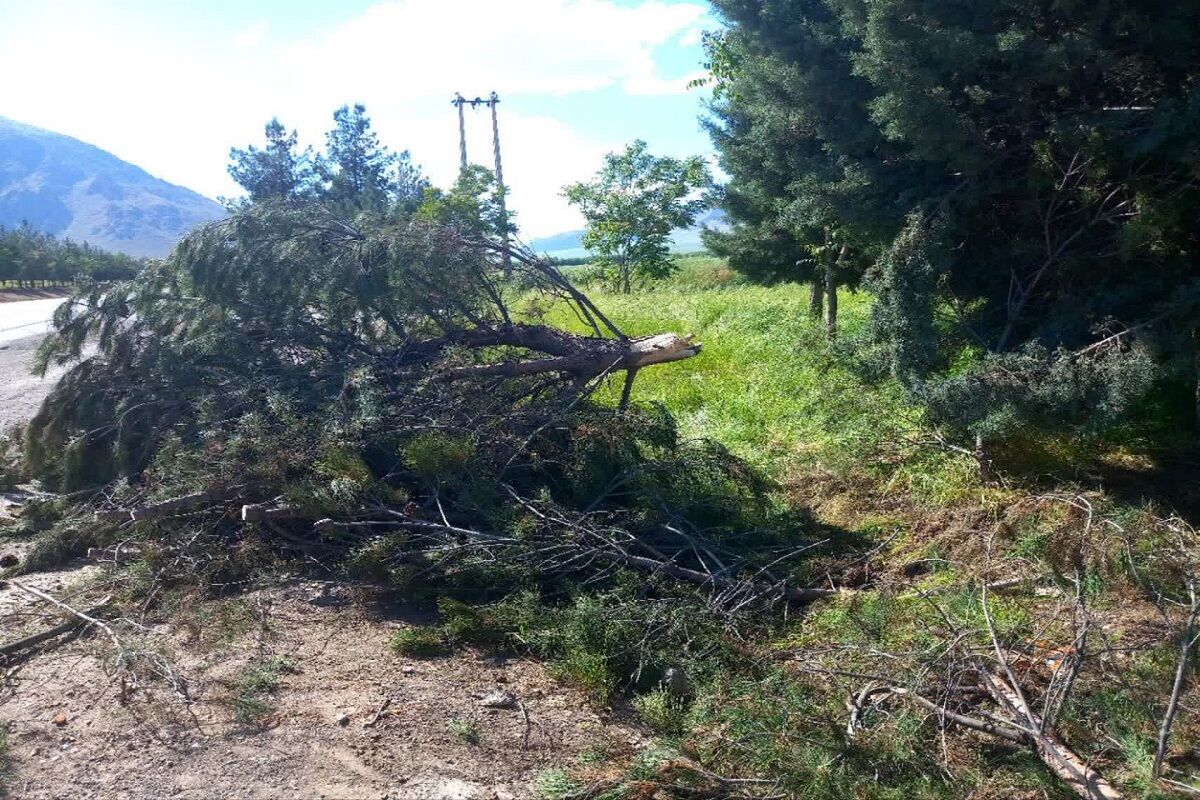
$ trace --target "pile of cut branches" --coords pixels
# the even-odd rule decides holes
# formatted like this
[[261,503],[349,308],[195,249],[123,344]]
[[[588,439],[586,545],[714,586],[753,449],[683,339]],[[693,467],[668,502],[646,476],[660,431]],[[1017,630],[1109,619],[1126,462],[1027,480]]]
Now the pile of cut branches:
[[[196,231],[167,259],[129,282],[93,292],[61,307],[39,365],[77,361],[31,423],[24,439],[24,467],[48,489],[72,493],[63,525],[100,530],[106,540],[152,540],[161,574],[221,583],[244,577],[247,566],[289,550],[328,569],[403,585],[435,575],[467,583],[509,583],[533,576],[583,575],[589,581],[626,567],[697,587],[724,611],[823,593],[798,586],[793,557],[818,542],[806,524],[773,509],[761,480],[716,444],[681,441],[665,411],[629,406],[637,370],[693,357],[701,346],[676,332],[631,339],[551,265],[531,254],[421,220],[365,216],[346,221],[315,205],[263,204]],[[587,336],[544,325],[533,308],[569,307]],[[592,401],[597,387],[614,376],[624,376],[622,400],[616,408]],[[97,342],[96,355],[83,357],[87,341]]]

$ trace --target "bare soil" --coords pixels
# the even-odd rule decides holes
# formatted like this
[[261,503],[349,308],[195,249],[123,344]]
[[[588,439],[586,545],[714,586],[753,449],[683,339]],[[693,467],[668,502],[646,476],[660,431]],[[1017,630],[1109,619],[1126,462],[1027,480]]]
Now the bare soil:
[[[536,797],[538,777],[550,766],[578,766],[585,760],[624,761],[644,743],[642,732],[592,709],[581,694],[554,681],[540,663],[467,650],[442,658],[415,660],[392,653],[389,639],[408,622],[353,600],[343,586],[300,582],[223,601],[184,605],[166,621],[138,634],[114,624],[124,654],[100,631],[58,646],[8,670],[0,689],[0,718],[10,729],[6,783],[14,798],[400,798],[416,800],[498,800]],[[72,603],[82,608],[106,590],[95,567],[38,577],[40,588],[73,596]],[[8,601],[0,625],[5,642],[21,629],[52,622],[54,614],[39,622],[35,602],[16,597],[10,584],[0,597]],[[239,719],[239,699],[247,697],[246,685],[265,665],[279,673],[277,687],[248,696],[262,704],[256,719]],[[495,690],[510,691],[520,702],[514,709],[486,709],[479,701]]]

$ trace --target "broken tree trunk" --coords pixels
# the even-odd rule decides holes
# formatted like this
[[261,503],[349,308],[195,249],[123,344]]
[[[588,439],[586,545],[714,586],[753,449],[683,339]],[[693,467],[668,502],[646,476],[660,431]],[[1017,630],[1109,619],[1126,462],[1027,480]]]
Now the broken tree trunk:
[[943,725],[953,724],[1033,748],[1046,767],[1069,786],[1079,796],[1088,800],[1121,800],[1125,796],[1061,740],[1053,730],[1043,726],[1041,718],[1029,709],[1020,692],[1013,689],[1004,677],[981,670],[981,677],[991,697],[1010,719],[963,714],[949,710],[944,702],[938,703],[902,687],[869,684],[846,704],[850,714],[846,730],[849,737],[853,736],[859,726],[863,709],[870,698],[881,694],[900,697],[934,714]]
[[1002,676],[982,670],[981,677],[993,700],[1020,724],[1030,743],[1044,764],[1079,796],[1088,800],[1121,800],[1124,796],[1096,770],[1063,743],[1052,729],[1046,728],[1042,720],[1029,706],[1022,693],[1015,688]]
[[96,519],[103,522],[144,521],[168,516],[180,511],[192,509],[202,505],[220,502],[228,497],[230,493],[220,490],[209,490],[190,494],[130,509],[114,509],[97,511],[95,515]]
[[578,381],[588,381],[601,375],[624,371],[635,371],[648,366],[687,359],[697,355],[702,349],[702,343],[693,341],[693,337],[670,333],[627,339],[576,336],[540,326],[515,326],[499,331],[488,332],[474,331],[465,343],[471,346],[508,345],[520,347],[553,356],[549,358],[507,361],[499,363],[455,367],[444,370],[442,377],[448,380],[487,377],[515,377],[553,372],[569,373]]

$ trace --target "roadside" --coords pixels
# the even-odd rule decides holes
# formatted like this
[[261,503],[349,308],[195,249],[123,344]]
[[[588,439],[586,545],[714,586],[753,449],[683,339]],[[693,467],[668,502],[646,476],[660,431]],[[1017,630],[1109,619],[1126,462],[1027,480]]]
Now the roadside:
[[62,303],[62,299],[53,297],[48,299],[26,300],[20,302],[0,303],[0,344],[34,336],[41,337],[53,330],[51,322],[55,311]]
[[70,296],[73,287],[67,286],[36,288],[10,288],[0,289],[0,303],[15,302],[53,298],[64,298]]
[[[557,684],[540,663],[465,650],[431,660],[398,656],[388,646],[395,633],[412,625],[353,597],[347,588],[305,581],[222,601],[191,604],[173,611],[168,622],[148,623],[146,634],[122,640],[121,652],[101,633],[64,644],[11,669],[0,690],[0,716],[9,724],[8,786],[14,797],[29,798],[402,798],[416,800],[512,800],[537,796],[539,783],[550,768],[570,765],[599,775],[608,761],[624,762],[644,744],[641,733],[596,713],[580,693]],[[108,588],[93,574],[92,588],[71,602],[85,605]]]
[[35,414],[42,402],[65,371],[63,367],[52,367],[43,379],[31,374],[34,356],[45,335],[38,334],[8,341],[0,341],[0,435],[14,424],[25,422]]

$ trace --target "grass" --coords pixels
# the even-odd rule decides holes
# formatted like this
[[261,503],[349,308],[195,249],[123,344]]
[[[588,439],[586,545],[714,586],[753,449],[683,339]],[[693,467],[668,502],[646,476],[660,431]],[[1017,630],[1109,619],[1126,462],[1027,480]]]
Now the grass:
[[[780,478],[818,468],[846,472],[879,462],[877,450],[916,431],[921,416],[894,381],[871,382],[825,341],[824,324],[807,315],[808,288],[800,285],[761,286],[749,284],[712,257],[685,257],[676,276],[628,296],[592,285],[588,294],[621,329],[633,336],[670,331],[695,335],[704,345],[701,355],[686,362],[641,371],[633,391],[636,402],[660,402],[672,411],[684,436],[717,440],[767,474]],[[973,466],[941,453],[907,461],[887,476],[898,485],[940,503],[964,493],[974,482]],[[855,337],[867,323],[871,299],[864,293],[844,292],[840,296],[840,324],[843,340]],[[551,309],[548,321],[580,332],[584,328],[563,309]],[[599,396],[612,403],[619,397],[622,379],[611,379]]]
[[447,723],[448,729],[453,736],[464,743],[471,745],[478,745],[481,741],[479,727],[474,721],[457,717],[453,717]]
[[[661,403],[672,412],[684,437],[714,439],[782,484],[781,503],[809,505],[823,522],[845,527],[882,546],[872,566],[899,575],[907,565],[928,560],[926,567],[905,576],[898,586],[822,601],[774,634],[758,631],[757,643],[802,656],[817,669],[893,675],[896,682],[920,688],[946,650],[946,623],[957,627],[974,647],[989,646],[978,585],[986,532],[994,536],[994,558],[1020,564],[1026,574],[1071,575],[1085,529],[1077,512],[1022,485],[983,487],[969,458],[904,444],[921,430],[921,415],[893,380],[873,381],[854,368],[847,351],[826,341],[823,324],[807,316],[807,286],[752,286],[711,258],[686,258],[678,275],[627,296],[590,285],[587,293],[622,330],[633,336],[665,332],[696,335],[705,348],[694,360],[645,370],[637,376],[634,401]],[[845,700],[863,681],[747,663],[718,665],[697,681],[693,703],[678,704],[653,686],[642,685],[631,701],[642,719],[664,736],[686,742],[709,765],[728,774],[769,775],[791,796],[807,798],[1071,796],[1029,751],[940,733],[928,716],[900,703],[875,712],[851,745],[844,740]],[[1138,797],[1160,797],[1147,772],[1156,710],[1169,687],[1170,658],[1149,667],[1145,654],[1120,669],[1145,691],[1135,697],[1099,672],[1085,673],[1061,721],[1065,737]],[[597,601],[576,598],[572,607],[558,607],[553,625],[539,614],[521,635],[566,678],[604,704],[629,687],[624,656],[633,645],[620,623],[625,605],[591,606]],[[1085,590],[1095,614],[1129,604],[1131,563],[1145,574],[1158,540],[1148,533],[1126,545],[1096,528],[1085,573]],[[1000,638],[1014,643],[1038,636],[1071,642],[1070,621],[1054,620],[1051,600],[1031,592],[990,596],[988,606]],[[1103,442],[1014,442],[1004,464],[1044,476],[1068,474],[1118,440]],[[842,342],[850,343],[868,324],[870,296],[843,291],[840,297]],[[1138,531],[1153,508],[1097,496],[1096,513]],[[552,307],[546,321],[583,332],[579,322]],[[613,378],[597,396],[615,404],[622,380]],[[543,795],[570,784],[570,774],[553,773]],[[1080,488],[1059,479],[1052,490],[1071,497]],[[935,589],[936,605],[914,589]],[[1194,741],[1191,724],[1177,730]]]
[[390,646],[394,652],[401,655],[417,658],[429,658],[445,655],[449,650],[444,634],[438,628],[430,627],[409,627],[401,630],[391,639]]
[[243,671],[238,681],[234,703],[235,716],[238,721],[250,725],[263,725],[269,718],[273,709],[270,699],[278,688],[283,674],[293,671],[295,667],[289,659],[278,657],[254,662]]

